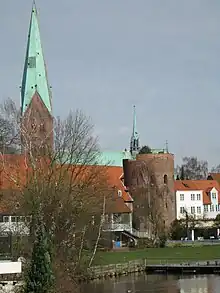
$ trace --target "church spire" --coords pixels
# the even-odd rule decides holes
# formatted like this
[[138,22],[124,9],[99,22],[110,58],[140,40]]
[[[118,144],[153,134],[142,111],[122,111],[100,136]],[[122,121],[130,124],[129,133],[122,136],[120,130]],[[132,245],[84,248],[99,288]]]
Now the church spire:
[[[45,154],[49,151],[53,150],[53,128],[52,105],[50,88],[48,83],[46,66],[44,59],[42,46],[41,42],[37,11],[35,1],[33,1],[30,24],[29,29],[27,46],[25,60],[21,90],[21,103],[22,129],[21,133],[22,139],[22,143],[27,144],[29,148],[33,148],[36,153]],[[24,144],[23,149],[28,148]]]
[[139,149],[139,136],[137,130],[137,123],[136,112],[136,108],[134,104],[133,109],[133,126],[131,139],[130,144],[130,151],[132,155],[136,155],[138,153]]
[[44,60],[43,51],[40,36],[40,32],[37,11],[35,1],[33,1],[28,37],[25,61],[21,90],[21,114],[23,115],[27,109],[36,93],[38,94],[41,100],[51,115],[52,110],[51,97],[50,87],[48,83],[46,66]]

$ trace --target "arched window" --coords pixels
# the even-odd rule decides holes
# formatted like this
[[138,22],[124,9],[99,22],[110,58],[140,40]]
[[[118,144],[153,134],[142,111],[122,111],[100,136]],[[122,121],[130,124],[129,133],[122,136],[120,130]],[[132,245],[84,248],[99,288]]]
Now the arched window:
[[118,196],[121,197],[122,195],[122,191],[120,190],[118,190]]
[[168,182],[168,178],[166,174],[164,176],[164,184],[167,184]]

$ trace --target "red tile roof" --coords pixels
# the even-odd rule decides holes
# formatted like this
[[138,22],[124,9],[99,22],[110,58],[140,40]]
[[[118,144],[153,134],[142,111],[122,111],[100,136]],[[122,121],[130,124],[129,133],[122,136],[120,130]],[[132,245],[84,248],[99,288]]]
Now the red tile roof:
[[123,199],[124,198],[121,198],[117,196],[116,197],[111,199],[106,205],[106,213],[131,213],[131,211],[127,205],[125,203]]
[[123,198],[125,202],[133,202],[133,200],[129,193],[129,192],[126,191],[126,188],[123,183],[123,169],[122,167],[114,166],[109,166],[105,168],[107,168],[107,171],[108,181],[111,186],[116,188],[122,192],[122,198]]
[[[70,167],[69,173],[70,172],[77,174],[79,168],[84,168],[79,173],[82,175],[76,180],[83,180],[92,173],[95,178],[95,173],[98,176],[104,175],[110,188],[115,188],[117,194],[118,196],[118,190],[121,190],[122,194],[122,198],[114,198],[109,206],[111,206],[111,210],[115,209],[115,213],[120,213],[131,212],[131,211],[124,202],[132,202],[133,200],[129,194],[125,189],[122,178],[123,172],[123,167],[107,166],[73,166],[72,171]],[[0,188],[3,190],[21,190],[27,184],[28,178],[32,171],[29,164],[27,164],[26,159],[24,155],[4,155],[4,158],[0,158]],[[38,164],[40,164],[39,168],[42,168],[42,177],[47,167],[47,162],[43,161]],[[56,165],[58,170],[60,166]]]
[[218,191],[218,202],[220,202],[220,187],[219,183],[215,180],[176,180],[174,183],[175,192],[176,191],[194,191],[199,190],[203,191],[203,204],[211,204],[210,195],[209,196],[210,191],[214,188]]
[[220,185],[220,173],[209,173],[208,179],[211,178],[209,179],[216,180]]

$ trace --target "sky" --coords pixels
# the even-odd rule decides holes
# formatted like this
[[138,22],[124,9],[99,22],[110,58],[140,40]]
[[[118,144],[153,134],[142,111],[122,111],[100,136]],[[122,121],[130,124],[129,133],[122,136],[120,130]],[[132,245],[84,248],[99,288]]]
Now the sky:
[[[196,156],[200,159],[209,161],[209,167],[220,163],[220,138],[219,134],[220,94],[220,0],[214,0],[93,0],[72,0],[54,1],[36,0],[40,21],[41,37],[48,70],[48,74],[53,93],[53,110],[55,115],[65,117],[70,110],[80,109],[91,118],[103,150],[122,150],[129,147],[132,125],[132,111],[135,103],[137,112],[137,124],[141,145],[148,145],[153,148],[164,148],[167,139],[170,152],[174,153],[176,162],[180,163],[183,156]],[[0,63],[0,78],[1,82],[0,101],[10,97],[20,104],[20,88],[32,2],[31,0],[0,0],[0,34],[1,38]]]

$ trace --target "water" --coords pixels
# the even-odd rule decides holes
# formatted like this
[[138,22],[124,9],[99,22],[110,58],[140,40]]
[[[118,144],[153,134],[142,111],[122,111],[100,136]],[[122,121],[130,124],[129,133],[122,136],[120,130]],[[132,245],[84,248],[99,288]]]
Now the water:
[[220,293],[220,276],[216,275],[183,276],[161,275],[133,275],[129,276],[122,277],[118,279],[114,279],[103,281],[95,281],[91,283],[82,285],[81,293],[135,293],[147,293],[151,292],[156,293]]

